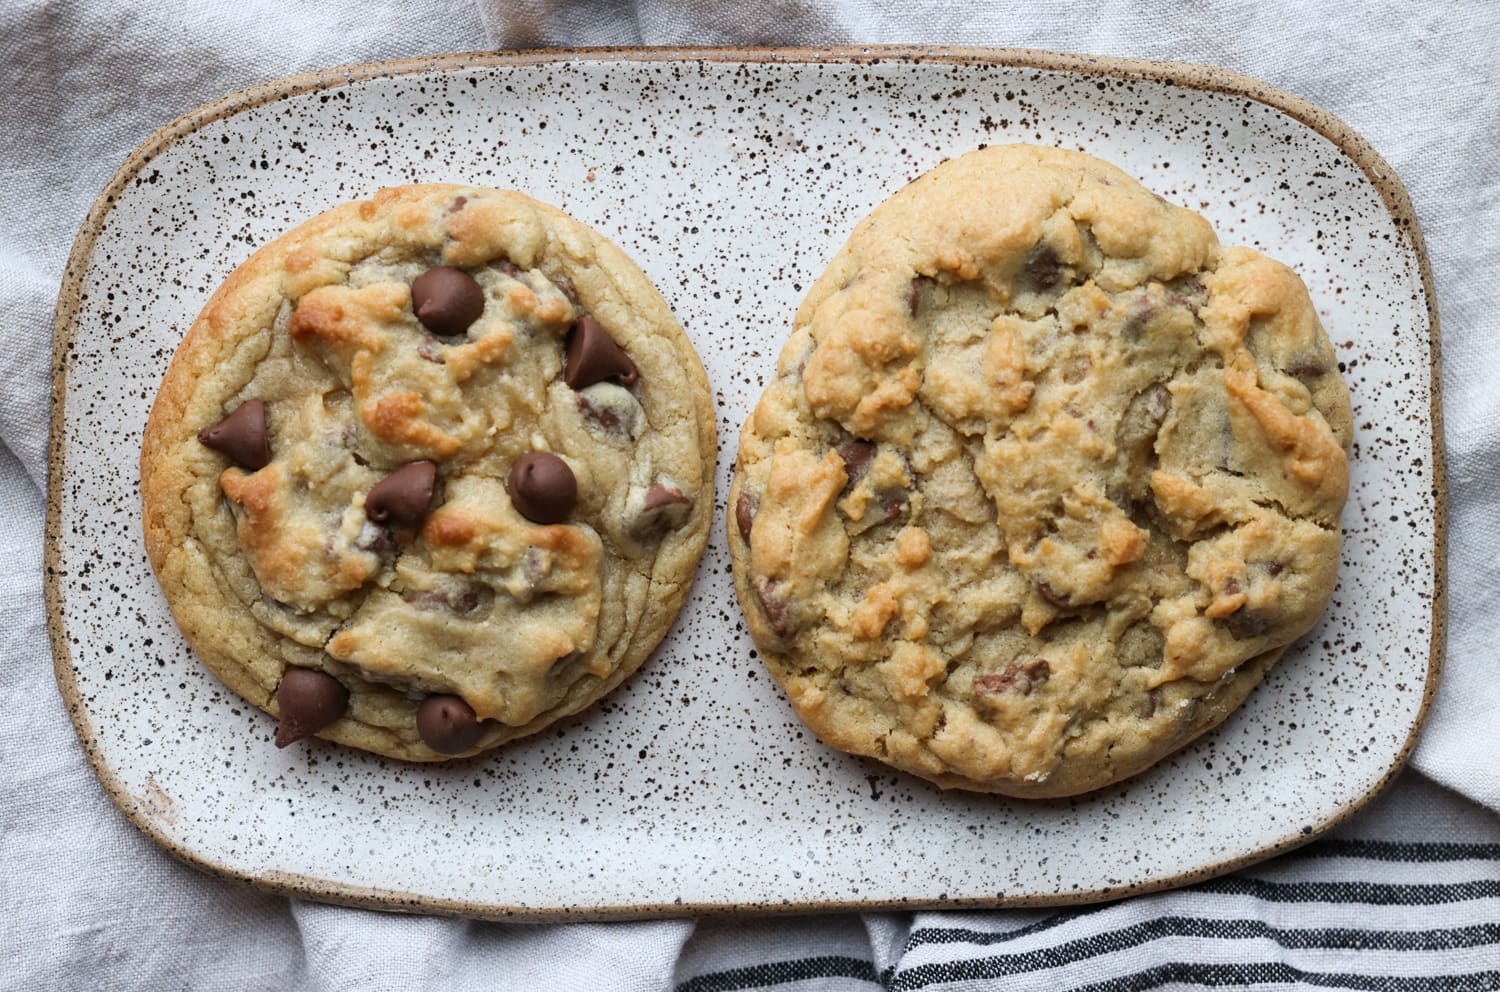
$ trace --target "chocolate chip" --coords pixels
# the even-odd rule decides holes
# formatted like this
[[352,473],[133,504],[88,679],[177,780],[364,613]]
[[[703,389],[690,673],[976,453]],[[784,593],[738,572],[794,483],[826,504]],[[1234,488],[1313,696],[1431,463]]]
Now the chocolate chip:
[[643,500],[643,511],[648,512],[654,511],[676,504],[690,504],[691,500],[686,496],[680,488],[665,485],[661,483],[652,483],[645,492]]
[[402,592],[402,599],[420,611],[445,611],[465,619],[476,619],[492,611],[495,595],[489,587],[475,582],[456,587],[446,587],[421,591],[407,590]]
[[421,703],[417,710],[416,725],[420,737],[433,751],[448,755],[459,754],[470,749],[483,736],[484,728],[472,708],[459,696],[447,694],[431,695]]
[[467,202],[467,197],[460,195],[453,200],[448,209],[448,213],[455,213],[463,209]]
[[932,284],[934,280],[927,276],[917,275],[912,280],[907,303],[910,317],[916,318],[924,292]]
[[[869,495],[873,498],[859,518],[845,521],[850,536],[861,534],[874,527],[897,520],[910,510],[910,493],[904,488],[876,486]],[[856,438],[839,446],[836,450],[844,463],[848,479],[844,488],[846,492],[860,484],[877,452],[877,444]]]
[[564,460],[549,452],[530,452],[519,458],[508,475],[507,488],[514,506],[521,515],[538,524],[554,524],[565,520],[573,511],[577,498],[577,486],[574,474]]
[[878,523],[889,523],[899,518],[908,511],[909,503],[907,494],[903,491],[886,492],[880,499],[879,504],[880,515]]
[[631,525],[630,534],[638,540],[658,540],[671,530],[681,527],[687,520],[691,512],[692,501],[679,486],[668,482],[655,481],[648,487],[642,497],[641,511]]
[[1036,686],[1046,681],[1050,676],[1050,664],[1044,659],[1037,659],[1027,663],[1010,663],[1001,673],[982,676],[975,679],[973,685],[974,693],[980,697],[991,696],[1006,692],[1016,692],[1022,695],[1029,695]]
[[1123,335],[1131,341],[1139,341],[1145,329],[1158,310],[1149,295],[1143,292],[1130,301],[1126,308],[1124,324],[1122,330]]
[[585,397],[580,395],[577,399],[577,405],[580,411],[595,422],[605,432],[616,434],[629,433],[622,429],[622,425],[617,413],[607,407],[597,408]]
[[568,278],[560,273],[548,276],[554,286],[572,303],[576,306],[580,303],[580,298],[576,289]]
[[463,334],[482,313],[485,305],[485,296],[482,288],[471,275],[450,267],[434,267],[415,279],[410,287],[414,313],[423,326],[435,334],[449,336]]
[[1030,280],[1036,288],[1043,290],[1051,289],[1058,283],[1061,272],[1061,262],[1049,244],[1041,243],[1033,250],[1025,262],[1026,271]]
[[594,317],[585,315],[579,318],[567,341],[564,381],[571,388],[578,390],[610,378],[627,387],[634,385],[638,379],[638,371],[632,360],[613,340]]
[[771,629],[778,636],[786,636],[790,626],[790,604],[785,596],[781,593],[775,580],[757,578],[752,583],[753,590]]
[[[366,537],[362,532],[361,539],[356,542],[356,546],[362,549],[378,555],[386,555],[396,551],[398,544],[388,528],[381,527],[372,527],[368,529],[373,532]],[[331,546],[327,549],[331,552]]]
[[575,393],[576,405],[585,418],[585,427],[592,432],[605,434],[611,441],[634,440],[639,433],[642,411],[639,404],[628,390],[614,382],[599,382]]
[[1196,311],[1205,302],[1207,294],[1206,289],[1196,276],[1188,276],[1168,284],[1167,301],[1173,305],[1187,307]]
[[1295,360],[1286,367],[1286,373],[1300,380],[1320,377],[1328,372],[1328,366],[1315,356],[1305,356]]
[[238,465],[249,470],[259,470],[271,461],[265,406],[261,399],[252,399],[243,403],[216,425],[200,430],[197,435],[199,442],[212,449],[222,452]]
[[850,485],[857,482],[865,473],[877,450],[876,445],[872,442],[860,439],[855,439],[838,446],[837,452],[844,463]]
[[275,740],[276,747],[282,748],[322,730],[340,718],[347,710],[349,694],[345,686],[332,676],[317,670],[295,667],[290,667],[285,672],[276,692],[280,720]]
[[1270,622],[1265,616],[1252,610],[1242,608],[1223,620],[1233,636],[1243,639],[1261,636],[1270,627]]
[[375,484],[368,492],[365,502],[366,517],[378,523],[391,523],[413,528],[425,520],[431,504],[436,476],[436,465],[433,461],[422,460],[405,464]]
[[738,498],[736,506],[736,521],[743,540],[748,544],[754,517],[757,508],[755,500],[748,492],[741,492]]
[[472,613],[478,610],[481,603],[481,587],[466,587],[462,592],[448,600],[449,607],[452,611],[461,615]]
[[1036,588],[1043,599],[1059,609],[1070,609],[1073,605],[1069,598],[1056,592],[1045,582],[1039,582]]

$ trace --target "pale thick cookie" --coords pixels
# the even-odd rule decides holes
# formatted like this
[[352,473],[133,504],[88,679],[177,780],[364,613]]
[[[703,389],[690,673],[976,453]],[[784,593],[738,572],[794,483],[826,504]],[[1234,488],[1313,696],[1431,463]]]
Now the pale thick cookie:
[[323,214],[256,252],[213,297],[174,357],[149,418],[141,462],[146,545],[171,609],[187,640],[216,674],[250,702],[280,717],[279,746],[312,733],[390,756],[419,760],[471,753],[538,730],[602,696],[638,667],[665,634],[688,592],[712,519],[715,430],[703,366],[662,298],[623,252],[568,215],[518,194],[456,185],[394,188]]
[[1347,389],[1304,286],[1290,269],[1245,248],[1221,248],[1203,217],[1164,202],[1114,166],[1077,152],[1007,145],[950,160],[899,192],[862,222],[801,305],[773,381],[743,430],[730,505],[736,588],[757,645],[799,715],[824,741],[950,786],[1028,796],[1064,796],[1097,788],[1144,769],[1224,718],[1326,606],[1336,581],[1351,429]]

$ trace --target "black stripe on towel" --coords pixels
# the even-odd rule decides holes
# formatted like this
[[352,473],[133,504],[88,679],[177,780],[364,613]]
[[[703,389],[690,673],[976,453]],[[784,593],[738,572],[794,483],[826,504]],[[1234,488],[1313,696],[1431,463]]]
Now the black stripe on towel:
[[[1402,931],[1343,928],[1280,928],[1257,919],[1230,919],[1166,916],[1091,935],[1078,941],[1124,941],[1120,946],[1103,948],[1101,954],[1140,943],[1130,937],[1149,929],[1149,939],[1171,936],[1232,940],[1268,939],[1287,949],[1304,949],[1418,951],[1448,950],[1500,944],[1500,923],[1436,930]],[[1019,931],[995,933],[961,929],[922,928],[913,932],[905,947],[907,951],[925,945],[964,943],[982,946],[1004,943],[1026,935]]]
[[1240,876],[1230,876],[1201,882],[1188,891],[1252,896],[1263,901],[1276,903],[1317,902],[1412,906],[1423,905],[1438,905],[1471,900],[1500,898],[1500,877],[1448,884],[1392,884],[1368,882],[1275,882]]
[[1011,930],[988,932],[965,928],[925,927],[912,930],[903,948],[903,954],[925,944],[968,943],[987,945],[1001,943],[1049,930],[1085,917],[1117,908],[1119,903],[1107,903],[1099,905],[1064,910],[1037,922]]
[[1336,857],[1398,862],[1424,863],[1471,860],[1500,860],[1500,844],[1484,843],[1413,843],[1365,840],[1322,840],[1280,856],[1284,860],[1307,860],[1322,857]]
[[[1367,882],[1277,882],[1233,876],[1204,882],[1182,892],[1189,897],[1196,891],[1250,896],[1269,903],[1320,902],[1347,904],[1413,906],[1422,905],[1440,905],[1473,900],[1500,898],[1500,879],[1483,879],[1458,883],[1402,885]],[[921,928],[912,932],[905,946],[906,951],[923,944],[968,943],[983,945],[999,944],[1064,924],[1084,916],[1114,908],[1118,903],[1078,910],[1064,911],[1025,927],[1009,931],[987,932],[961,928]],[[1354,933],[1380,931],[1348,931]],[[1451,931],[1430,931],[1437,934]]]
[[705,974],[694,978],[678,986],[676,992],[733,992],[737,990],[758,989],[798,981],[823,978],[846,978],[859,980],[876,985],[882,984],[872,964],[864,960],[841,956],[825,956],[758,965]]
[[[1043,971],[1133,949],[1160,939],[1185,936],[1221,940],[1273,940],[1281,947],[1293,949],[1328,947],[1339,949],[1389,949],[1397,951],[1443,950],[1491,945],[1500,942],[1500,924],[1423,932],[1279,929],[1257,920],[1220,920],[1174,917],[1160,917],[1112,931],[1081,937],[1052,946],[1018,953],[931,964],[897,972],[889,986],[897,992],[919,989],[935,982],[993,978]],[[1318,943],[1317,936],[1330,938],[1338,943]]]
[[1181,962],[1160,965],[1144,971],[1112,978],[1096,984],[1075,987],[1068,992],[1146,992],[1169,982],[1213,988],[1230,987],[1236,988],[1274,983],[1375,992],[1478,992],[1500,989],[1500,970],[1455,975],[1423,976],[1391,976],[1313,972],[1303,970],[1282,962],[1243,964],[1208,964]]
[[[1069,987],[1068,992],[1144,992],[1170,982],[1208,987],[1242,987],[1275,983],[1378,992],[1472,992],[1500,989],[1500,970],[1453,975],[1390,976],[1307,971],[1283,962],[1216,964],[1193,962],[1172,962],[1129,974],[1113,976],[1090,985]],[[925,966],[897,974],[889,987],[892,992],[917,992],[938,983],[971,982],[1024,973],[998,966],[1004,959],[982,959]]]
[[[883,983],[868,962],[848,957],[822,957],[771,963],[707,974],[680,985],[677,992],[734,992],[817,978],[849,978],[887,987],[894,992],[914,992],[936,983],[975,981],[1044,971],[1127,950],[1164,938],[1184,937],[1223,940],[1271,940],[1284,949],[1382,950],[1400,952],[1431,952],[1500,945],[1500,923],[1442,930],[1414,931],[1376,931],[1339,928],[1310,929],[1276,928],[1261,920],[1163,917],[1029,952],[926,965],[889,975]],[[1280,962],[1227,965],[1178,962],[1115,978],[1101,985],[1085,987],[1092,992],[1153,988],[1165,981],[1191,982],[1212,987],[1260,982],[1294,982],[1339,988],[1388,990],[1423,989],[1492,989],[1499,972],[1407,978],[1302,972]],[[993,935],[974,932],[974,937],[1012,939],[1020,933]],[[908,947],[939,941],[912,941]],[[946,936],[960,931],[944,930]]]

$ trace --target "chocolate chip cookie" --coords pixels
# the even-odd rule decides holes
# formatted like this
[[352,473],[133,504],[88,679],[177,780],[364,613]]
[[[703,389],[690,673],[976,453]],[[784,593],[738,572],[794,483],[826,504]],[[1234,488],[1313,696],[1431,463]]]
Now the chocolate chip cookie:
[[730,540],[737,594],[765,661],[801,718],[826,742],[952,787],[1039,797],[1078,794],[1139,772],[1225,718],[1326,607],[1336,582],[1351,433],[1347,386],[1304,286],[1292,270],[1247,248],[1222,248],[1203,217],[1158,198],[1121,170],[1085,154],[1025,145],[984,149],[945,163],[901,190],[862,221],[801,305],[773,380],[743,430],[731,498]]
[[704,367],[661,296],[620,249],[561,212],[516,193],[446,184],[393,188],[321,215],[256,252],[214,295],[173,358],[150,415],[141,460],[145,542],[175,620],[198,655],[236,692],[279,718],[278,746],[315,734],[389,756],[422,761],[469,754],[536,731],[598,699],[636,669],[664,636],[688,592],[711,523],[715,430]]

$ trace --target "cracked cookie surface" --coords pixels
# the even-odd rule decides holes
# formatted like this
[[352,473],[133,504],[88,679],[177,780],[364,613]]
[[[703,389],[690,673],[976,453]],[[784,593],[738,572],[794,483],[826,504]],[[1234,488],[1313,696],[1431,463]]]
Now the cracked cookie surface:
[[1082,153],[1019,145],[984,149],[947,162],[902,189],[861,222],[800,307],[773,380],[743,429],[729,506],[735,589],[762,657],[802,720],[826,742],[952,787],[1039,797],[1079,794],[1139,772],[1225,718],[1326,607],[1336,581],[1351,432],[1348,391],[1304,285],[1290,269],[1247,248],[1223,248],[1201,216],[1166,203],[1116,167]]
[[536,731],[596,700],[637,668],[664,636],[688,593],[712,519],[715,428],[703,365],[663,299],[621,250],[566,214],[514,192],[437,184],[392,188],[319,216],[256,252],[217,292],[178,349],[151,412],[141,459],[145,543],[175,619],[195,651],[235,692],[283,720],[278,745],[312,733],[382,754],[419,761],[469,754]]

